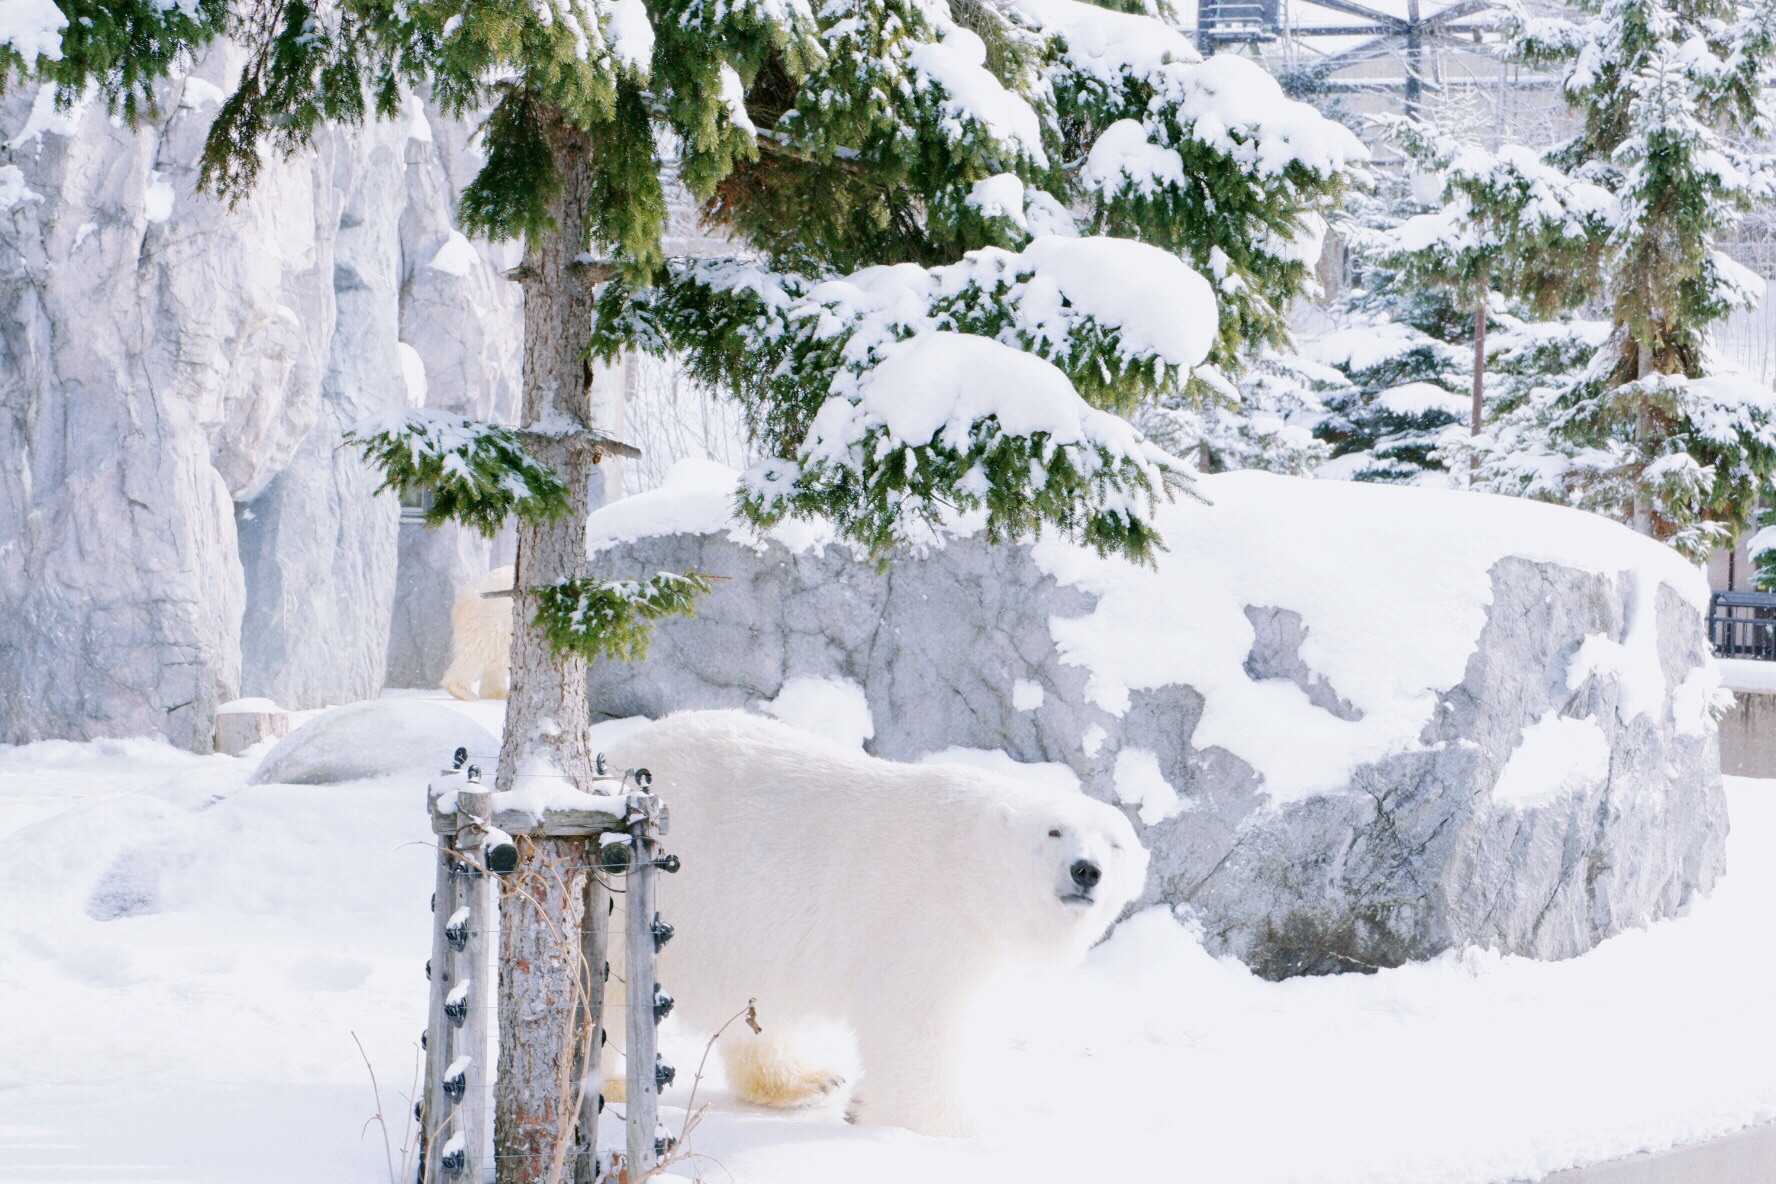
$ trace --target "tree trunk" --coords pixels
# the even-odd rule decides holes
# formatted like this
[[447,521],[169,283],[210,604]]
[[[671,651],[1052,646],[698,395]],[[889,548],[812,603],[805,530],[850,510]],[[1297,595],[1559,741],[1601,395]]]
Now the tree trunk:
[[[501,973],[498,1013],[501,1034],[498,1078],[495,1093],[496,1184],[563,1184],[574,1180],[582,1157],[575,1154],[576,1135],[589,1139],[593,1132],[580,1132],[582,1086],[595,1075],[597,1040],[586,1016],[589,965],[583,944],[584,908],[603,905],[602,892],[588,892],[587,839],[539,837],[531,841],[519,868],[502,888]],[[596,952],[601,989],[603,954]]]
[[1487,311],[1485,294],[1481,295],[1475,313],[1475,336],[1473,360],[1471,415],[1471,436],[1480,436],[1483,424],[1483,384],[1485,364],[1485,344],[1487,328]]
[[[1638,396],[1634,442],[1642,461],[1633,497],[1631,527],[1637,532],[1650,537],[1655,537],[1655,515],[1650,494],[1643,485],[1646,450],[1650,447],[1653,430],[1652,409],[1644,394]],[[1637,342],[1637,380],[1643,380],[1653,373],[1653,352],[1645,342]]]
[[[603,500],[605,476],[583,439],[561,432],[619,425],[595,423],[592,364],[584,357],[593,313],[592,278],[584,262],[592,162],[585,136],[558,118],[544,117],[561,186],[550,205],[555,230],[531,238],[519,274],[525,297],[522,424],[544,435],[526,440],[533,454],[557,473],[572,492],[570,512],[556,522],[518,520],[510,689],[497,788],[510,791],[520,778],[556,775],[584,792],[593,781],[585,659],[556,654],[531,623],[535,603],[524,591],[585,574],[586,517]],[[584,895],[584,841],[539,839],[502,900],[500,1024],[502,1032],[496,1111],[499,1184],[533,1184],[558,1178],[578,1116],[572,1080],[576,1049],[575,983],[585,964],[581,918]],[[620,386],[612,383],[609,397],[620,400]]]
[[[1487,327],[1487,287],[1484,277],[1475,312],[1475,337],[1474,341],[1470,431],[1471,437],[1477,437],[1482,433],[1485,360],[1485,343]],[[1476,461],[1470,453],[1468,472],[1468,485],[1476,484],[1477,470]]]

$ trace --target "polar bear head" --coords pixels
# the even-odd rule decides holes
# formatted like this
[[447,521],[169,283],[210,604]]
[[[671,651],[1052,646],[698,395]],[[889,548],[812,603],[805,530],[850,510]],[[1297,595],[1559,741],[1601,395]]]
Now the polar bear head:
[[994,902],[987,907],[996,933],[1009,945],[1046,957],[1082,955],[1141,893],[1150,859],[1129,820],[1117,809],[1080,793],[1065,792],[992,777],[994,783],[984,825],[983,848],[996,853]]

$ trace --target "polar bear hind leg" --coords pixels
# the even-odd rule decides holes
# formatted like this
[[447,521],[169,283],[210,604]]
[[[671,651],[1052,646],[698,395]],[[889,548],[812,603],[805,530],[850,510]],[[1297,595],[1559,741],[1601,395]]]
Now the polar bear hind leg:
[[[811,1067],[799,1054],[793,1041],[729,1032],[718,1040],[729,1085],[741,1100],[755,1105],[777,1108],[791,1108],[809,1104],[838,1090],[844,1083],[844,1077],[832,1070]],[[602,1093],[607,1103],[621,1104],[627,1101],[626,1077],[609,1042],[604,1047]]]
[[794,1040],[742,1031],[737,1034],[730,1030],[719,1041],[729,1085],[742,1100],[756,1105],[779,1108],[789,1108],[808,1104],[832,1093],[845,1083],[843,1077],[829,1069],[813,1067],[801,1057]]

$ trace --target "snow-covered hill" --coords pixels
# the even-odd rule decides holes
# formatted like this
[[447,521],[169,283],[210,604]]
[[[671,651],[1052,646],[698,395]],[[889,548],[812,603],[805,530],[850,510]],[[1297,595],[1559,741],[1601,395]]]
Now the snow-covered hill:
[[[1554,965],[1471,950],[1379,974],[1265,983],[1233,961],[1210,958],[1189,930],[1159,909],[1127,921],[1077,973],[999,985],[981,1008],[971,1057],[984,1134],[954,1142],[844,1124],[838,1103],[789,1116],[738,1107],[712,1078],[701,1095],[715,1107],[693,1136],[704,1180],[770,1184],[923,1180],[943,1184],[1173,1178],[1248,1184],[1491,1184],[1776,1118],[1776,1019],[1766,999],[1776,957],[1762,936],[1776,920],[1776,785],[1732,782],[1732,875],[1685,917],[1619,936],[1588,955]],[[382,1184],[390,1178],[361,1041],[399,1145],[424,1013],[430,871],[422,772],[339,786],[246,785],[253,758],[196,757],[150,741],[0,747],[0,990],[11,1020],[0,1028],[0,1181],[150,1181],[189,1184]],[[668,1055],[681,1069],[665,1117],[676,1128],[703,1040],[668,1024]]]

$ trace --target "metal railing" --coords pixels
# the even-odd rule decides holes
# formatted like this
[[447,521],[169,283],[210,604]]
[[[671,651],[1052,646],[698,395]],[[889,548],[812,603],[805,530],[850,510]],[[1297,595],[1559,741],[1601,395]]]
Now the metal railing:
[[1776,661],[1776,593],[1752,592],[1715,592],[1711,597],[1707,621],[1710,641],[1717,657]]

